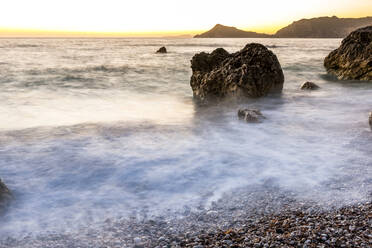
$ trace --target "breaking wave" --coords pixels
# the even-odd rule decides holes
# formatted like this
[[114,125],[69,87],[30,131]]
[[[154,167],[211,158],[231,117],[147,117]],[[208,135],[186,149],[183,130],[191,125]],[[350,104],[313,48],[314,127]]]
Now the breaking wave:
[[[75,231],[84,226],[97,227],[108,218],[116,219],[133,217],[150,218],[154,216],[170,216],[181,217],[183,213],[207,209],[222,199],[242,199],[242,189],[251,188],[266,190],[273,187],[301,202],[315,202],[322,206],[340,206],[368,199],[371,191],[371,134],[367,120],[371,104],[372,85],[349,82],[341,84],[327,79],[322,61],[326,54],[338,46],[340,40],[263,39],[183,40],[116,39],[72,40],[28,40],[22,42],[44,47],[28,47],[31,52],[25,61],[24,50],[5,50],[0,53],[1,68],[0,87],[0,176],[13,191],[17,200],[1,221],[0,230],[1,238],[35,234]],[[253,100],[240,105],[216,106],[200,109],[193,104],[190,86],[190,58],[197,52],[223,47],[232,52],[238,50],[251,41],[273,46],[284,71],[286,80],[282,96]],[[258,107],[267,118],[264,123],[252,125],[239,122],[236,113],[238,107]],[[311,92],[300,91],[299,86],[309,79],[322,86],[320,90]],[[163,56],[154,55],[154,49],[164,44],[170,46],[174,52]],[[257,193],[246,201],[259,204],[260,200]],[[0,40],[0,46],[7,46],[7,40]],[[220,211],[229,211],[223,205]]]

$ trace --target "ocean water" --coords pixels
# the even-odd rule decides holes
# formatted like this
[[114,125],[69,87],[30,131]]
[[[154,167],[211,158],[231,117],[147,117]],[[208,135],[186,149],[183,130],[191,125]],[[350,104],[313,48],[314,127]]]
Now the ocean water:
[[[339,46],[341,39],[0,39],[0,176],[12,190],[16,199],[7,213],[0,220],[0,238],[44,233],[73,231],[85,226],[93,227],[109,218],[146,217],[168,215],[176,216],[184,210],[205,209],[226,195],[233,195],[238,188],[261,187],[270,183],[284,192],[291,192],[300,201],[314,201],[323,206],[339,206],[367,200],[372,192],[372,135],[368,123],[368,114],[372,109],[372,83],[347,81],[341,82],[327,75],[323,67],[323,59],[332,50]],[[195,53],[222,47],[231,52],[237,51],[250,42],[259,42],[268,46],[278,57],[286,77],[282,96],[272,96],[233,105],[219,105],[203,108],[194,105],[189,80],[191,75],[190,60]],[[267,119],[261,124],[247,124],[237,119],[238,107],[259,107]],[[321,87],[319,91],[300,91],[299,86],[306,81],[313,81]],[[169,54],[155,54],[156,49],[165,44]]]

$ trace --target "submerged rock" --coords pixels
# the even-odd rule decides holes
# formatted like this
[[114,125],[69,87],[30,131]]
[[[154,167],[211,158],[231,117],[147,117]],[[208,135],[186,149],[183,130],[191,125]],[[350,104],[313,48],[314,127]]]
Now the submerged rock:
[[284,81],[284,77],[282,69],[276,55],[261,44],[253,43],[247,45],[240,51],[230,54],[222,48],[218,48],[209,54],[204,52],[194,55],[191,61],[192,75],[190,84],[193,91],[194,99],[204,103],[210,100],[221,99],[227,97],[246,97],[255,98],[264,96],[270,93],[277,93],[282,91]]
[[12,195],[10,191],[6,185],[0,180],[0,214],[7,208],[9,204],[11,199],[12,199]]
[[167,51],[166,47],[162,47],[158,49],[156,53],[167,53]]
[[238,115],[239,119],[243,120],[250,123],[256,123],[260,122],[265,118],[259,110],[255,109],[239,109],[238,111]]
[[336,76],[340,79],[357,80],[372,80],[372,25],[367,27],[361,28],[353,32],[343,40],[341,46],[337,49],[333,51],[326,57],[324,61],[324,65],[328,72]]
[[315,90],[320,88],[319,86],[312,82],[305,82],[305,83],[301,85],[301,90]]

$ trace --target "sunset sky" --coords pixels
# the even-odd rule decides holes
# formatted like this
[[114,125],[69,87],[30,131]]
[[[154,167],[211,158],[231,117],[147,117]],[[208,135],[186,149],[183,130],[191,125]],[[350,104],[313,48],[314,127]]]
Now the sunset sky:
[[153,36],[185,34],[195,34],[209,29],[217,23],[252,31],[272,33],[298,19],[323,16],[354,17],[372,16],[372,0],[259,0],[175,0],[93,0],[0,0],[0,7],[1,11],[0,18],[0,36],[49,36],[64,35],[68,36],[81,35],[140,36]]

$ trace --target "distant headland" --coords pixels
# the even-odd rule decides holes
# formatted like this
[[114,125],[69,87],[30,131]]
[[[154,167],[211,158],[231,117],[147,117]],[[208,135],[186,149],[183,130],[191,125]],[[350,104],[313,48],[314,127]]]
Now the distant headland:
[[273,36],[271,35],[262,33],[258,33],[249,31],[245,31],[235,28],[237,27],[232,27],[226,26],[219,24],[217,24],[210,30],[202,34],[194,36],[194,38],[269,38]]
[[212,29],[204,33],[194,36],[194,38],[344,38],[352,31],[358,28],[370,25],[372,25],[372,17],[354,18],[339,18],[335,16],[331,17],[322,17],[307,19],[302,19],[291,24],[279,30],[274,35],[241,30],[234,27],[225,26],[220,24],[215,25]]

